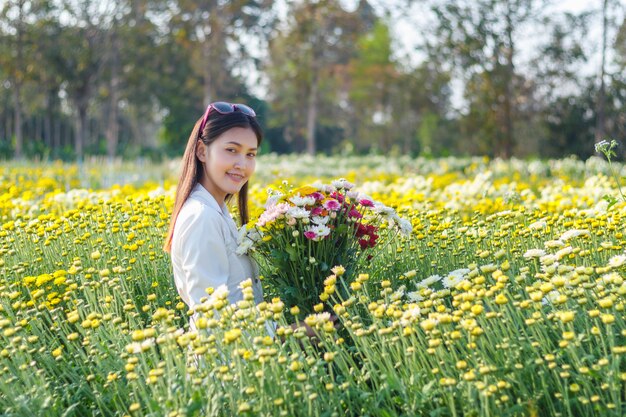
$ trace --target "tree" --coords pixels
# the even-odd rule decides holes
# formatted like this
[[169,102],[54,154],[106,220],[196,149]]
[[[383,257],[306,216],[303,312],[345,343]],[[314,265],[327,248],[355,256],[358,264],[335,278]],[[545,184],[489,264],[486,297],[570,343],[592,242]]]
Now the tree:
[[[514,150],[516,141],[514,124],[518,108],[519,77],[516,68],[518,57],[517,39],[523,26],[528,22],[535,21],[546,0],[446,0],[433,2],[432,9],[436,17],[436,35],[439,40],[439,51],[443,60],[451,63],[464,79],[468,88],[465,95],[466,99],[475,101],[470,106],[470,116],[484,118],[484,122],[491,139],[488,146],[493,154],[504,157],[510,157]],[[484,104],[475,100],[488,100]],[[472,125],[484,125],[478,121]]]
[[276,32],[270,40],[269,62],[266,68],[270,79],[270,92],[276,117],[272,123],[285,126],[285,135],[288,142],[296,143],[304,140],[306,151],[311,154],[316,153],[318,146],[317,130],[324,127],[327,132],[337,131],[338,114],[342,114],[341,101],[345,102],[345,97],[341,97],[339,87],[342,83],[348,62],[354,55],[356,39],[361,35],[364,23],[360,18],[362,9],[357,8],[353,13],[343,9],[337,0],[311,0],[292,2],[289,14],[290,18],[284,30]]
[[0,30],[3,30],[6,43],[6,50],[0,51],[0,62],[6,71],[12,86],[12,93],[14,113],[15,158],[20,159],[23,157],[23,141],[22,126],[23,120],[22,97],[22,89],[27,77],[28,66],[26,28],[27,22],[27,18],[33,7],[33,2],[26,0],[13,0],[5,2],[0,10]]

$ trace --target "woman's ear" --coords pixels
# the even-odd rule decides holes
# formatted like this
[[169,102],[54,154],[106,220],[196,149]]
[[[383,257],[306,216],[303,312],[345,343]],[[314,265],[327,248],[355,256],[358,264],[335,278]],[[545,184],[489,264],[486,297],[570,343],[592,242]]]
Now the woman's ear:
[[201,140],[198,140],[196,144],[196,157],[202,162],[206,162],[206,148],[207,148]]

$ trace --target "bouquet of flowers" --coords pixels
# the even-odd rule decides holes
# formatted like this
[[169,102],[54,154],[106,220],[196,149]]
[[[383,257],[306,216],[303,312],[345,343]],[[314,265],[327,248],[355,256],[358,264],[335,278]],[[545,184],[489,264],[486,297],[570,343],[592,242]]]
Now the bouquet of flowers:
[[340,266],[341,273],[337,283],[338,291],[347,287],[354,271],[354,267],[362,255],[371,257],[376,247],[380,245],[383,235],[390,239],[398,232],[409,234],[412,229],[412,223],[398,216],[395,210],[365,195],[353,190],[354,185],[344,179],[338,179],[329,184],[315,184],[297,188],[285,193],[269,189],[265,210],[254,223],[249,223],[240,233],[238,253],[254,252],[268,268],[264,279],[288,307],[297,306],[302,313],[307,314],[313,312],[313,306],[325,298],[324,281],[334,266]]

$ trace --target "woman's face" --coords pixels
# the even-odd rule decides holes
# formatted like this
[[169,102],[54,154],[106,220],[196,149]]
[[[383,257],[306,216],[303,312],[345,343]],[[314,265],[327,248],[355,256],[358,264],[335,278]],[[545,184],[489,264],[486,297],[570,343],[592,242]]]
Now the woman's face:
[[253,174],[255,169],[258,143],[257,138],[253,130],[249,128],[236,127],[225,132],[208,146],[198,140],[196,155],[203,164],[203,174],[200,182],[213,196],[219,203],[223,203],[227,194],[233,195],[237,193]]

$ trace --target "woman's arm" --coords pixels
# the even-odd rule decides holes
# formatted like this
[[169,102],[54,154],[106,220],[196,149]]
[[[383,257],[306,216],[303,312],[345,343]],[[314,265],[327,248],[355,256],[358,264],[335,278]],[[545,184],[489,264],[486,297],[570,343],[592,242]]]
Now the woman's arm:
[[185,297],[189,302],[189,307],[193,309],[204,298],[210,298],[206,290],[211,287],[215,289],[223,285],[227,285],[229,274],[229,263],[226,245],[219,215],[210,208],[201,205],[182,221],[180,233],[181,265],[184,276],[183,288],[186,293]]

